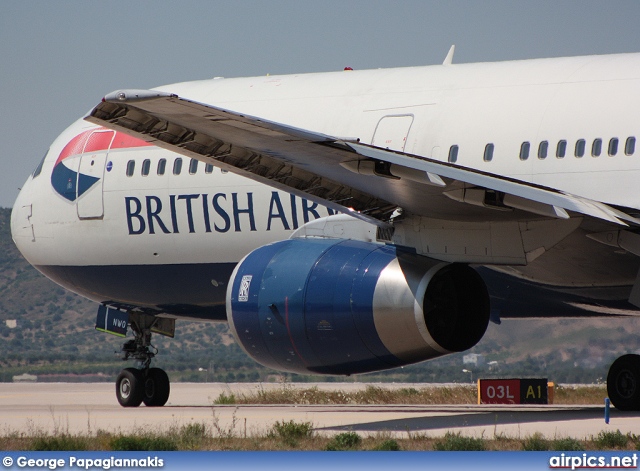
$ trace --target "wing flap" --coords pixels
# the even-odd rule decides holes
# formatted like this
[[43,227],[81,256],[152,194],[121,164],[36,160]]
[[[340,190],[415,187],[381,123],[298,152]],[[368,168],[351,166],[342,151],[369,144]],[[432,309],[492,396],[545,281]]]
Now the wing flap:
[[487,188],[524,199],[598,218],[618,224],[627,225],[624,221],[640,224],[639,220],[603,203],[535,185],[474,170],[464,168],[414,156],[403,154],[358,143],[348,143],[358,154],[373,159],[379,159],[395,164],[438,175],[442,177],[467,183],[482,188]]

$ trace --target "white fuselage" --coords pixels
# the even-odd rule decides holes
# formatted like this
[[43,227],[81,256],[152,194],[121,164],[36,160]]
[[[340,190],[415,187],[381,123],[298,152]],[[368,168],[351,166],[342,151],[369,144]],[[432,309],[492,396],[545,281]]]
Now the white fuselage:
[[[232,79],[217,79],[169,85],[158,89],[201,102],[331,136],[358,138],[364,142],[446,161],[451,145],[459,146],[458,164],[543,185],[595,200],[628,207],[640,208],[640,199],[634,190],[640,168],[640,159],[624,155],[627,137],[639,137],[637,122],[640,110],[640,54],[614,55],[455,65]],[[396,124],[407,133],[398,132],[406,141],[387,142],[376,137],[378,127],[384,117],[407,117]],[[609,159],[608,144],[613,137],[619,139],[616,155]],[[594,139],[602,139],[602,151],[598,157],[591,156]],[[519,160],[522,142],[530,142],[529,159]],[[547,158],[538,159],[538,149],[542,141],[548,142]],[[556,158],[557,143],[566,140],[566,152],[563,158]],[[491,162],[483,161],[485,146],[495,144]],[[579,140],[586,141],[583,157],[575,157],[575,147]]]
[[[640,149],[634,142],[640,135],[640,54],[616,55],[330,73],[208,80],[170,85],[158,88],[188,99],[331,136],[359,139],[363,142],[447,162],[452,146],[458,146],[456,164],[559,190],[612,205],[640,210]],[[28,178],[13,208],[12,231],[14,240],[28,261],[59,283],[94,300],[124,307],[142,306],[162,311],[165,305],[189,307],[192,293],[184,291],[192,284],[202,298],[195,304],[207,306],[220,305],[226,285],[226,276],[233,265],[254,248],[286,237],[307,221],[332,214],[327,208],[216,168],[209,174],[201,161],[193,174],[189,159],[156,147],[140,145],[91,150],[85,143],[58,161],[66,146],[85,131],[101,129],[81,120],[71,126],[52,144],[39,174]],[[598,253],[596,270],[603,286],[632,284],[638,264],[635,258],[615,256],[612,251]],[[199,273],[199,282],[184,281],[177,295],[160,301],[153,298],[169,291],[172,276],[185,276],[193,267],[224,265],[228,268],[217,274]],[[551,251],[537,262],[538,281],[572,285],[571,277],[554,272],[554,265],[565,271],[568,263],[550,258]],[[65,197],[59,183],[54,189],[52,173],[62,164],[70,175],[92,175],[98,182],[81,190],[80,179],[69,183],[76,196]],[[123,292],[116,282],[102,283],[107,278],[135,284]],[[172,173],[176,159],[184,161],[179,176]],[[158,175],[159,160],[166,159],[164,175]],[[601,267],[601,258],[611,256],[611,266]],[[528,156],[523,157],[523,143],[529,143]],[[487,159],[487,145],[493,144],[491,159]],[[142,174],[148,159],[148,175]],[[144,292],[150,283],[154,292]]]
[[[314,203],[273,189],[217,168],[207,174],[204,163],[198,162],[194,174],[190,168],[191,160],[154,146],[143,146],[109,150],[101,166],[101,193],[96,196],[103,206],[95,215],[89,212],[86,217],[81,217],[84,203],[100,189],[97,185],[73,202],[68,201],[54,191],[48,179],[56,158],[70,139],[89,129],[100,129],[81,120],[69,128],[50,148],[40,175],[25,185],[15,207],[24,207],[25,198],[31,206],[33,229],[15,226],[14,237],[36,238],[26,253],[28,260],[36,265],[120,265],[236,262],[249,251],[259,245],[288,237],[290,232],[310,220],[330,214],[327,209]],[[99,152],[85,152],[64,161],[76,170],[83,155],[93,156]],[[158,162],[165,159],[165,175],[158,175]],[[175,160],[182,160],[181,174],[174,174]],[[149,160],[149,175],[142,175],[143,163]],[[127,164],[134,161],[132,175],[127,177]],[[109,171],[104,168],[108,163],[112,164]],[[149,211],[155,214],[150,219]]]

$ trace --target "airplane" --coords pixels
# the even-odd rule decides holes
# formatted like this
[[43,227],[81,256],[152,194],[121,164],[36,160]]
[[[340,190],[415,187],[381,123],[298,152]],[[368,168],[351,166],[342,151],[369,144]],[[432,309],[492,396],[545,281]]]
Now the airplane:
[[[19,193],[12,212],[11,231],[18,249],[34,267],[63,287],[99,303],[96,329],[122,336],[134,334],[122,347],[124,358],[136,360],[136,367],[123,369],[116,381],[116,397],[123,407],[164,406],[171,390],[167,373],[150,365],[157,351],[151,342],[152,333],[174,336],[176,319],[228,322],[237,342],[252,359],[273,369],[296,373],[348,375],[388,369],[470,349],[482,338],[489,322],[511,317],[638,316],[640,305],[640,199],[636,188],[640,177],[639,121],[640,54],[618,54],[454,65],[453,46],[442,65],[387,69],[199,80],[144,90],[121,89],[106,95],[88,114],[70,126],[55,141]],[[608,396],[619,410],[640,410],[640,355],[626,354],[612,363],[607,379]]]

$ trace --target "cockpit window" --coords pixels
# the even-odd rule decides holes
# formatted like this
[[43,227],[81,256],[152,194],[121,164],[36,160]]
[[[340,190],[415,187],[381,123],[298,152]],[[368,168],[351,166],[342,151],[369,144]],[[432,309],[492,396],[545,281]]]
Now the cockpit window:
[[35,178],[40,175],[45,160],[48,153],[48,151],[47,151],[34,171],[32,175],[33,178]]

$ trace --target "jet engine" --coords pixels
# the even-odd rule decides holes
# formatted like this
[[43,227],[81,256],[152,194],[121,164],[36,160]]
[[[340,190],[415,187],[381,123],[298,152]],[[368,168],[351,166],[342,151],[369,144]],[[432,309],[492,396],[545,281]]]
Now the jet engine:
[[466,265],[445,263],[403,251],[397,247],[353,240],[309,238],[286,240],[258,248],[245,257],[236,267],[227,290],[227,317],[236,339],[250,357],[265,366],[286,372],[343,375],[376,371],[414,363],[471,348],[483,337],[489,321],[489,298],[485,284],[476,271]]

